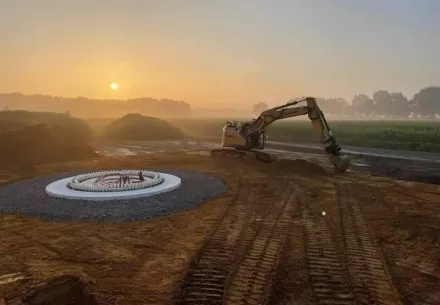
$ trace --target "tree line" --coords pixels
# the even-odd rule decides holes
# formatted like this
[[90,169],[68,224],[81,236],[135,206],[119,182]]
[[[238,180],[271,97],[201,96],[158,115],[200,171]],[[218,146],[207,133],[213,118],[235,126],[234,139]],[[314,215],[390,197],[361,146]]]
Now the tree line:
[[[325,114],[344,116],[367,117],[373,118],[378,117],[413,118],[413,117],[434,118],[440,114],[440,87],[433,86],[422,89],[409,100],[402,92],[390,92],[386,90],[378,90],[371,96],[362,93],[355,95],[350,103],[342,98],[317,98],[318,104]],[[254,104],[253,113],[258,114],[267,109],[268,105],[264,103]],[[303,97],[295,98],[296,101],[305,98]]]
[[191,107],[187,102],[168,99],[141,98],[125,100],[107,100],[91,99],[83,97],[69,98],[45,95],[26,95],[19,93],[12,93],[8,94],[0,94],[0,110],[25,110],[35,111],[68,113],[77,117],[93,117],[97,118],[120,117],[128,113],[139,113],[146,115],[160,117],[189,117],[191,114]]
[[410,99],[400,92],[390,92],[386,90],[378,90],[371,96],[362,93],[355,95],[350,103],[341,98],[318,98],[317,101],[322,110],[326,113],[334,115],[345,115],[361,117],[387,117],[406,118],[415,117],[434,118],[440,114],[440,87],[432,86],[421,89]]

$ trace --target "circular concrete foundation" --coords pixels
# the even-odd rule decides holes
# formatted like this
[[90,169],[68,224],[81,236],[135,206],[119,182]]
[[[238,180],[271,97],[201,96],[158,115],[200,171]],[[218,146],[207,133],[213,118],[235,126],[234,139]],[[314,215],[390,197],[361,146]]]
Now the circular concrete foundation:
[[54,182],[82,175],[88,173],[70,173],[38,177],[9,184],[0,187],[0,214],[17,214],[42,218],[52,220],[95,220],[109,222],[128,222],[162,217],[198,208],[202,204],[210,199],[221,195],[225,190],[225,185],[221,179],[215,176],[191,171],[172,170],[158,168],[153,171],[163,175],[177,176],[181,181],[180,186],[168,191],[146,196],[133,198],[125,197],[116,200],[107,198],[97,201],[89,198],[79,199],[69,199],[48,195],[46,187]]
[[[102,171],[79,175],[55,181],[46,186],[46,193],[51,196],[60,198],[97,201],[138,198],[142,197],[146,197],[170,191],[178,188],[181,184],[181,179],[175,175],[139,170],[124,170],[120,171]],[[138,173],[142,173],[142,180]]]

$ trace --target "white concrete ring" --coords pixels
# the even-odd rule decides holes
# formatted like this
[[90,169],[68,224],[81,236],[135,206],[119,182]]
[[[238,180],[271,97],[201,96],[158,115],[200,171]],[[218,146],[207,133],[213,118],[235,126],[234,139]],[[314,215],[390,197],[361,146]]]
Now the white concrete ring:
[[[103,171],[84,174],[73,177],[70,182],[68,182],[67,186],[74,190],[90,192],[114,192],[131,190],[147,188],[155,186],[163,182],[163,178],[159,173],[148,171],[136,170],[124,170],[118,171],[112,170],[114,171]],[[109,186],[105,186],[97,184],[100,180],[106,176],[112,175],[125,175],[137,178],[138,174],[141,171],[143,176],[148,179],[144,181],[139,181],[136,183],[125,184],[120,186],[114,185]],[[94,183],[86,183],[86,181],[90,180],[95,178]]]
[[85,200],[97,201],[112,200],[130,199],[134,198],[147,197],[166,192],[168,192],[177,188],[181,185],[181,179],[178,177],[173,175],[162,173],[158,173],[163,179],[162,183],[149,187],[138,189],[132,189],[121,191],[84,191],[72,189],[68,187],[69,182],[78,176],[66,178],[53,182],[46,186],[46,193],[51,196],[68,199]]

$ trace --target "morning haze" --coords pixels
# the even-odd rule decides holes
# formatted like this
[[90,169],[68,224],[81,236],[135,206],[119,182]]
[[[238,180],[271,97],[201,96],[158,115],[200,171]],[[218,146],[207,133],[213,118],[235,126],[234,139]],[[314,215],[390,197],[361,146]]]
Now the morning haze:
[[[344,99],[351,103],[354,95],[364,93],[370,96],[378,90],[401,92],[409,99],[422,88],[438,84],[440,76],[436,58],[440,52],[440,35],[439,2],[402,0],[376,1],[321,0],[309,1],[116,1],[111,0],[75,1],[43,0],[39,1],[3,0],[0,4],[0,46],[2,53],[0,60],[0,92],[8,93],[39,94],[72,98],[79,97],[109,100],[147,97],[185,101],[194,109],[227,108],[251,109],[255,103],[262,102],[274,106],[295,97],[309,95]],[[110,85],[113,81],[119,85],[117,90],[111,90]]]
[[0,305],[166,305],[201,304],[256,305],[282,304],[407,305],[440,305],[440,0],[0,0]]

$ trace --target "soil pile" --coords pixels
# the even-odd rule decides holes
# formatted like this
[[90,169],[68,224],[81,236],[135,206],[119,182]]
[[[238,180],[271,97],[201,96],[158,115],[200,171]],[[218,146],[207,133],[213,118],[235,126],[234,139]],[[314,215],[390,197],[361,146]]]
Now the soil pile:
[[93,137],[91,128],[87,123],[80,119],[71,116],[67,113],[37,112],[19,110],[15,111],[0,111],[0,133],[11,131],[18,130],[24,127],[39,124],[44,124],[50,126],[59,126],[69,128],[71,134],[75,134],[79,138],[89,140]]
[[286,173],[297,174],[307,176],[327,176],[331,174],[324,168],[317,164],[304,159],[279,159],[278,156],[259,152],[251,153],[247,153],[234,150],[213,149],[211,152],[211,158],[218,164],[227,167],[239,167],[245,165],[254,169],[270,175],[277,175],[281,173]]
[[81,160],[90,157],[96,156],[96,154],[86,141],[80,135],[76,129],[71,127],[40,124],[25,126],[14,130],[0,131],[0,168],[5,169],[21,167],[21,168],[27,168],[44,163],[77,160]]
[[281,170],[286,172],[297,173],[297,174],[313,176],[314,175],[329,175],[328,171],[319,165],[303,159],[297,159],[293,160],[287,159],[281,159],[276,162],[277,167]]
[[63,305],[67,304],[90,305],[97,305],[97,302],[93,295],[87,290],[87,285],[78,278],[73,276],[63,275],[65,276],[56,277],[45,283],[41,284],[33,289],[24,299],[21,304],[36,305]]
[[103,138],[115,140],[172,140],[183,139],[184,135],[183,131],[164,120],[152,117],[143,116],[139,114],[127,114],[127,115],[115,121],[105,128]]

